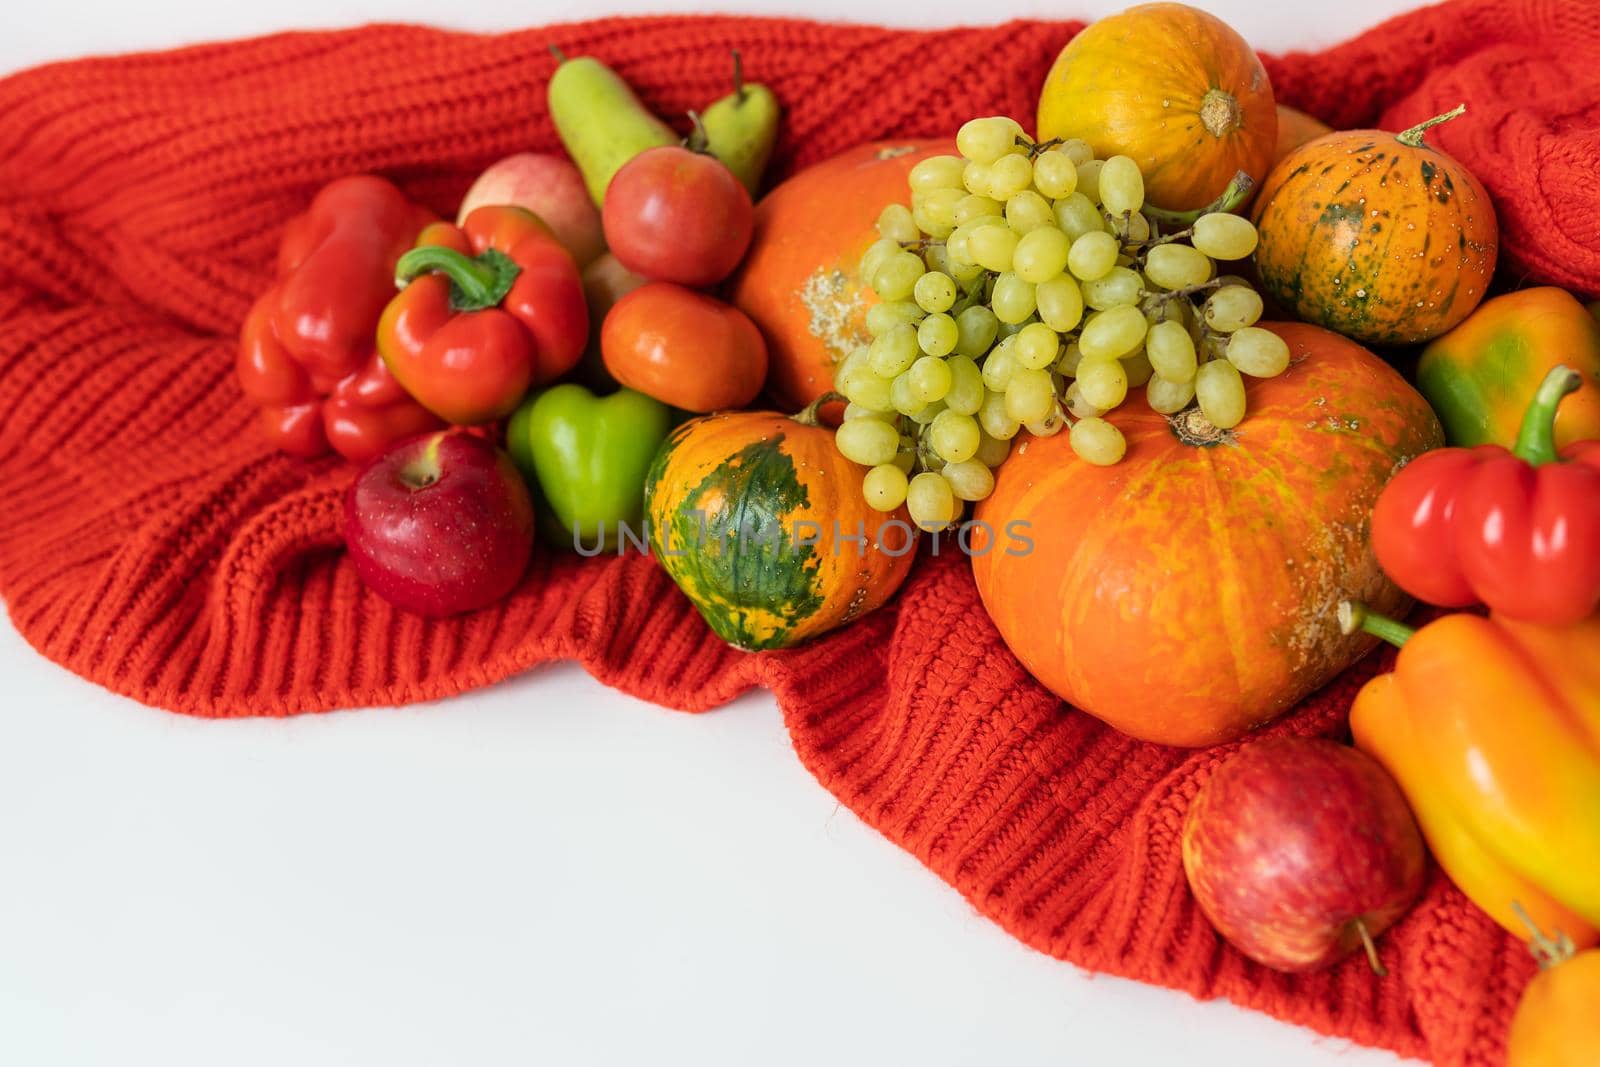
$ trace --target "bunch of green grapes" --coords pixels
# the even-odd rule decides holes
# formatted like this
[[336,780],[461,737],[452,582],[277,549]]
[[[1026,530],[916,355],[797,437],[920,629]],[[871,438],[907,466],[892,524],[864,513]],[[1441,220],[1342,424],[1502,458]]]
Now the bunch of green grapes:
[[1242,261],[1254,251],[1258,235],[1249,220],[1221,211],[1200,214],[1191,224],[1161,224],[1162,213],[1145,213],[1143,178],[1134,160],[1122,155],[1099,161],[1083,140],[1035,143],[1008,117],[988,117],[967,122],[956,135],[959,154],[921,160],[909,173],[910,205],[887,205],[876,224],[880,237],[863,256],[860,273],[881,300],[866,316],[871,343],[853,350],[836,368],[835,387],[849,402],[836,441],[843,455],[870,468],[862,489],[870,505],[885,512],[904,504],[922,528],[939,529],[959,519],[966,502],[988,497],[998,468],[1021,430],[1040,438],[1066,431],[1077,457],[1100,466],[1117,463],[1127,449],[1121,431],[1102,417],[1138,388],[1155,411],[1173,415],[1193,405],[1218,428],[1235,427],[1245,415],[1244,375],[1273,377],[1288,368],[1289,348],[1277,335],[1256,326],[1264,302],[1244,278],[1218,274],[1216,261]]

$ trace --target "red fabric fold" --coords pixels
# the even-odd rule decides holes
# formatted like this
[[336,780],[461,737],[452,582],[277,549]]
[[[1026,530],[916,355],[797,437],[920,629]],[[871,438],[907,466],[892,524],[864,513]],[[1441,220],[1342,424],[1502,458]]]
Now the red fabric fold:
[[[1393,975],[1380,981],[1358,959],[1321,975],[1291,978],[1264,971],[1219,942],[1185,890],[1177,843],[1186,803],[1225,751],[1183,752],[1133,742],[1061,704],[1027,677],[987,622],[962,559],[925,559],[890,607],[808,648],[750,657],[721,645],[651,560],[541,555],[512,599],[467,618],[429,622],[395,612],[361,588],[339,551],[340,468],[277,457],[261,442],[231,373],[234,336],[251,299],[267,284],[280,228],[327,179],[358,171],[382,172],[445,215],[481,166],[513,151],[556,147],[543,96],[551,43],[612,62],[661,114],[678,115],[724,92],[728,47],[779,94],[788,116],[775,166],[790,171],[872,137],[944,135],[973,114],[1007,113],[1027,122],[1047,66],[1078,24],[1030,22],[928,33],[737,18],[616,19],[487,37],[389,25],[44,66],[0,81],[0,401],[0,586],[15,626],[42,654],[115,691],[169,709],[206,716],[272,715],[440,698],[561,657],[578,660],[599,680],[665,705],[703,711],[757,684],[775,691],[800,759],[825,787],[1025,943],[1083,966],[1235,1001],[1309,1027],[1452,1066],[1498,1064],[1507,1021],[1532,961],[1436,873],[1422,904],[1382,942]],[[1506,273],[1600,293],[1600,4],[1554,0],[1461,0],[1406,16],[1323,54],[1268,57],[1280,98],[1340,125],[1405,126],[1466,100],[1468,115],[1429,134],[1482,177],[1501,212]],[[1339,735],[1353,688],[1376,667],[1359,666],[1271,730]]]

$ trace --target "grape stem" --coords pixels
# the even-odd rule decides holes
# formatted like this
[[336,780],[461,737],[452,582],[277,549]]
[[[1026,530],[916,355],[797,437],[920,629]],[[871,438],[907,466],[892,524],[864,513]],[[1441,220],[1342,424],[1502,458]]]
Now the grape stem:
[[1189,297],[1221,287],[1222,279],[1218,278],[1191,286],[1168,291],[1151,291],[1140,289],[1140,299],[1155,299],[1161,306],[1173,299],[1181,297]]
[[1256,183],[1247,173],[1241,170],[1230,181],[1218,198],[1204,207],[1190,211],[1171,211],[1146,204],[1142,209],[1143,214],[1154,223],[1183,227],[1191,225],[1200,217],[1206,214],[1222,212],[1231,212],[1242,206]]
[[1015,137],[1014,143],[1025,148],[1030,161],[1036,158],[1044,152],[1066,143],[1062,138],[1054,138],[1041,142],[1033,141],[1020,134]]

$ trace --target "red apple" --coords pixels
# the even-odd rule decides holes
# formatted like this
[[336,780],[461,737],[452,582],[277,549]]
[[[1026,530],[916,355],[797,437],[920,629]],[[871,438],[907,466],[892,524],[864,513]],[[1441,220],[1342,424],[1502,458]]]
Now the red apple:
[[576,166],[564,156],[535,153],[520,153],[501,160],[484,171],[467,192],[458,213],[458,225],[476,207],[486,205],[516,205],[531,211],[545,222],[581,268],[591,262],[606,249],[601,217]]
[[590,330],[589,342],[577,371],[577,377],[593,389],[611,391],[618,387],[616,380],[604,366],[600,345],[601,328],[612,307],[627,294],[647,283],[648,279],[629,271],[610,251],[601,255],[584,269],[582,277],[589,312]]
[[1189,884],[1203,912],[1222,936],[1243,954],[1270,968],[1290,973],[1322,969],[1364,945],[1375,970],[1383,973],[1371,940],[1406,913],[1423,889],[1425,851],[1420,832],[1397,785],[1373,759],[1351,747],[1316,738],[1276,738],[1250,744],[1219,766],[1192,801],[1182,835],[1182,856]]
[[349,556],[364,584],[394,605],[423,615],[442,616],[474,610],[506,596],[526,571],[532,547],[534,516],[528,489],[509,456],[481,438],[467,433],[443,431],[401,442],[369,463],[350,486],[345,499],[345,534]]

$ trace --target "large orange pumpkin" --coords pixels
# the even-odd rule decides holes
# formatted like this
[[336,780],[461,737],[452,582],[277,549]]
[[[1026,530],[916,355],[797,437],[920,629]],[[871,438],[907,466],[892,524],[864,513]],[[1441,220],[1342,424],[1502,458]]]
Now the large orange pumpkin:
[[1388,613],[1404,611],[1406,599],[1380,572],[1367,536],[1371,507],[1392,473],[1411,458],[1442,443],[1441,429],[1423,398],[1383,361],[1351,341],[1307,324],[1270,325],[1291,346],[1292,366],[1278,378],[1248,380],[1249,415],[1237,428],[1220,432],[1193,409],[1168,418],[1133,400],[1107,416],[1127,438],[1127,455],[1117,466],[1097,467],[1076,459],[1065,434],[1020,442],[999,470],[994,493],[976,508],[973,567],[982,600],[1010,648],[1034,676],[1064,699],[1139,739],[1188,747],[1225,742],[1280,714],[1370,650],[1371,640],[1341,635],[1334,610],[1343,598],[1362,599]]
[[732,290],[734,303],[761,327],[769,346],[768,392],[781,408],[799,409],[832,388],[833,367],[853,349],[871,340],[865,329],[865,312],[878,301],[859,276],[858,264],[867,247],[877,238],[875,223],[887,203],[909,203],[908,174],[915,163],[929,156],[955,152],[953,141],[908,141],[867,143],[799,173],[773,189],[756,207],[754,239]]
[[1090,25],[1066,45],[1047,76],[1039,101],[1037,132],[1039,139],[1080,138],[1092,145],[1100,158],[1124,153],[1140,164],[1148,202],[1163,209],[1180,211],[1201,208],[1219,197],[1240,170],[1259,183],[1273,164],[1278,119],[1269,78],[1257,56],[1240,35],[1218,18],[1185,4],[1155,3],[1138,6]]
[[1311,141],[1276,165],[1260,190],[1252,213],[1260,234],[1255,263],[1260,283],[1273,300],[1299,317],[1371,344],[1414,344],[1438,336],[1465,319],[1479,304],[1494,273],[1498,244],[1496,216],[1485,189],[1461,163],[1423,142],[1425,128],[1459,114],[1461,109],[1399,134],[1370,130],[1336,132]]

